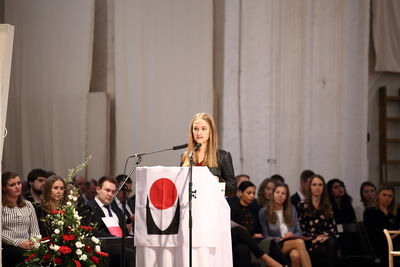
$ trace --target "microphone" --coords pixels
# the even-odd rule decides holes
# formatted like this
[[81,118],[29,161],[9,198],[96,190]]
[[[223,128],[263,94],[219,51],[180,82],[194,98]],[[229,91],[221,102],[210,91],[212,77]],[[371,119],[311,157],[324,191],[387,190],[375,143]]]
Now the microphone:
[[187,142],[186,144],[175,146],[173,146],[172,150],[178,150],[183,149],[188,147],[188,146]]
[[174,146],[171,148],[163,149],[151,152],[141,153],[134,154],[129,156],[128,158],[139,157],[141,157],[145,155],[148,155],[157,153],[171,150],[177,150],[182,149],[188,147],[188,146],[187,142],[186,144],[175,146]]
[[191,158],[193,154],[193,152],[200,148],[202,144],[201,143],[197,143],[195,147],[193,149],[189,154],[190,159]]

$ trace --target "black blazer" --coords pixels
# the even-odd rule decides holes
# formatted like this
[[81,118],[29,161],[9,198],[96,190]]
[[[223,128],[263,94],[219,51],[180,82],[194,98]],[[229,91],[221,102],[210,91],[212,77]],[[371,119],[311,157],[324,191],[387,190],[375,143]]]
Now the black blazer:
[[[93,211],[93,216],[91,221],[95,223],[97,223],[93,230],[94,235],[100,237],[113,237],[113,235],[111,234],[101,218],[106,216],[105,215],[102,209],[97,203],[95,200],[91,200],[89,203]],[[119,224],[122,230],[122,225],[123,219],[122,214],[119,210],[115,210],[113,206],[111,206],[111,208],[117,216],[119,221]]]
[[210,172],[214,175],[220,178],[220,182],[225,182],[226,184],[226,192],[236,192],[236,187],[234,171],[232,159],[231,155],[229,152],[222,150],[219,149],[217,153],[218,165],[218,167],[209,168]]
[[[123,215],[123,210],[119,208],[119,207],[115,200],[111,203],[112,210],[116,213],[120,213],[121,218]],[[130,198],[128,200],[127,198],[127,203],[130,209],[133,213],[132,216],[135,212],[135,201]],[[131,223],[131,221],[127,214],[126,213],[127,220],[127,224]]]

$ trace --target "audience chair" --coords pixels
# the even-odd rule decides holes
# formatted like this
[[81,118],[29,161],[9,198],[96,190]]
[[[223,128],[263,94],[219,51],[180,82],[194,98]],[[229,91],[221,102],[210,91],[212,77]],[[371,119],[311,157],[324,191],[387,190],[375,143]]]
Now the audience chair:
[[375,266],[375,258],[374,254],[371,250],[372,246],[368,246],[369,243],[366,236],[363,235],[363,231],[359,224],[355,223],[351,223],[347,224],[341,224],[340,226],[341,230],[339,232],[339,240],[340,246],[338,258],[340,266]]
[[400,251],[393,251],[393,246],[391,234],[400,234],[400,230],[390,230],[384,229],[383,231],[386,237],[388,244],[388,251],[389,263],[389,267],[393,267],[394,265],[393,260],[393,256],[400,256]]

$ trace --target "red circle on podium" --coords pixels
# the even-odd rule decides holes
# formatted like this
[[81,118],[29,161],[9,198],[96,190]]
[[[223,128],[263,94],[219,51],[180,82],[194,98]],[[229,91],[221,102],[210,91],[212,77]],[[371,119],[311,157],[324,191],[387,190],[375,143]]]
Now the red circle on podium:
[[175,203],[177,196],[177,190],[175,184],[170,180],[166,178],[160,178],[153,183],[150,189],[149,196],[150,194],[150,200],[153,205],[158,209],[164,210],[169,208]]

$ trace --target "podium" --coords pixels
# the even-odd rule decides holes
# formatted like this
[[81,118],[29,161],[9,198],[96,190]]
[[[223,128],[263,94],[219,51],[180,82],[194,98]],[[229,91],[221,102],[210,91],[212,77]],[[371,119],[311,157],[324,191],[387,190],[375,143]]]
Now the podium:
[[[189,167],[139,167],[136,171],[136,201],[135,226],[136,266],[182,267],[189,266],[189,202],[188,196],[189,174]],[[192,251],[193,258],[192,262],[194,267],[211,266],[233,266],[230,224],[230,208],[221,191],[219,183],[206,167],[193,167],[193,189],[196,193],[196,197],[192,199],[193,238]]]

